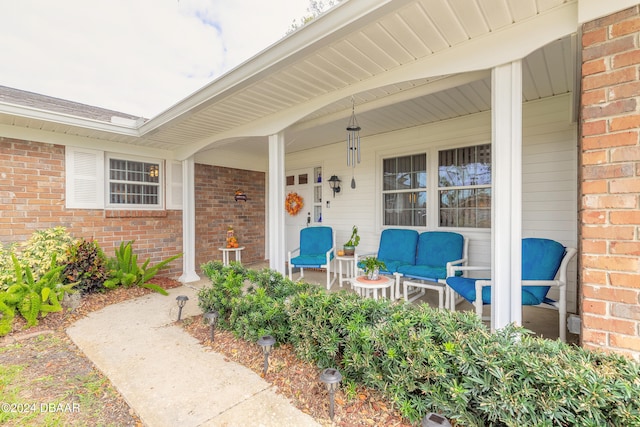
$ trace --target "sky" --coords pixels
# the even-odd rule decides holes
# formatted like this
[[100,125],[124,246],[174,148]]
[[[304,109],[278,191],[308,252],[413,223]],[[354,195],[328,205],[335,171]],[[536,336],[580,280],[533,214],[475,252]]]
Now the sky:
[[0,0],[0,85],[74,101],[147,118],[152,118],[284,37],[293,22],[308,14],[309,0]]

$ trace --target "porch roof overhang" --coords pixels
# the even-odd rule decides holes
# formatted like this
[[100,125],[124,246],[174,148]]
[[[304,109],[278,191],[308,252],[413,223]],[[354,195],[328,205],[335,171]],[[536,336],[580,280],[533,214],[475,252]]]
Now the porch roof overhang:
[[267,152],[267,135],[284,132],[288,153],[342,140],[354,96],[359,119],[365,136],[489,110],[491,105],[490,71],[492,67],[523,58],[523,101],[528,101],[574,91],[576,63],[575,33],[578,29],[579,0],[526,0],[491,2],[480,0],[347,0],[150,120],[116,116],[112,119],[85,117],[63,110],[50,109],[9,101],[0,102],[0,133],[7,135],[30,133],[34,139],[73,144],[101,144],[181,160],[203,151],[220,147]]

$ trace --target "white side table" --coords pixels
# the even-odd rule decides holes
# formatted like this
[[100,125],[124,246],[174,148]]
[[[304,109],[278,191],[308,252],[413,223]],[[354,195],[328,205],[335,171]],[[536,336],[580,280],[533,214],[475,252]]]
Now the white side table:
[[386,276],[380,275],[378,280],[370,280],[365,276],[359,276],[351,279],[352,286],[357,293],[364,297],[372,296],[376,301],[378,298],[378,292],[380,289],[380,295],[385,298],[387,288],[389,291],[389,297],[391,300],[395,300],[394,289],[394,280]]
[[[356,276],[356,272],[357,264],[355,255],[351,255],[349,256],[345,255],[339,256],[341,255],[335,257],[338,263],[339,283],[341,288],[343,286],[343,282],[348,281],[352,278]],[[347,263],[346,264],[346,268],[344,272],[347,276],[343,278],[343,262]]]
[[222,252],[222,256],[223,260],[222,261],[224,266],[228,266],[230,263],[230,252],[234,252],[235,254],[235,261],[237,262],[241,262],[241,251],[245,249],[245,247],[232,248],[220,247],[221,248],[217,248]]

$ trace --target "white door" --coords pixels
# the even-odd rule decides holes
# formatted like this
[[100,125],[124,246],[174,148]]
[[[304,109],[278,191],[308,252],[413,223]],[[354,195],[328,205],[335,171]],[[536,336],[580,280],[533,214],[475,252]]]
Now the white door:
[[286,249],[287,253],[291,250],[299,247],[299,237],[300,231],[303,227],[310,226],[318,223],[318,215],[313,211],[317,209],[318,202],[314,200],[315,190],[318,184],[319,176],[319,168],[312,168],[297,169],[286,172],[285,189],[285,196],[294,193],[301,197],[303,206],[296,215],[291,215],[287,212],[285,217]]

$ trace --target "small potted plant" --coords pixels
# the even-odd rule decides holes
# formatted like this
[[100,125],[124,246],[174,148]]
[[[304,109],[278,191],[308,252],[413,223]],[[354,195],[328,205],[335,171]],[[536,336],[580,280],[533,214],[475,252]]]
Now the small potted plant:
[[366,258],[362,261],[362,265],[364,269],[366,275],[369,280],[378,280],[379,274],[380,269],[386,269],[386,266],[384,262],[375,257],[371,256]]
[[358,245],[360,241],[360,237],[358,234],[358,228],[354,225],[352,229],[352,233],[350,239],[343,245],[344,255],[347,256],[353,256],[355,252],[355,249]]

